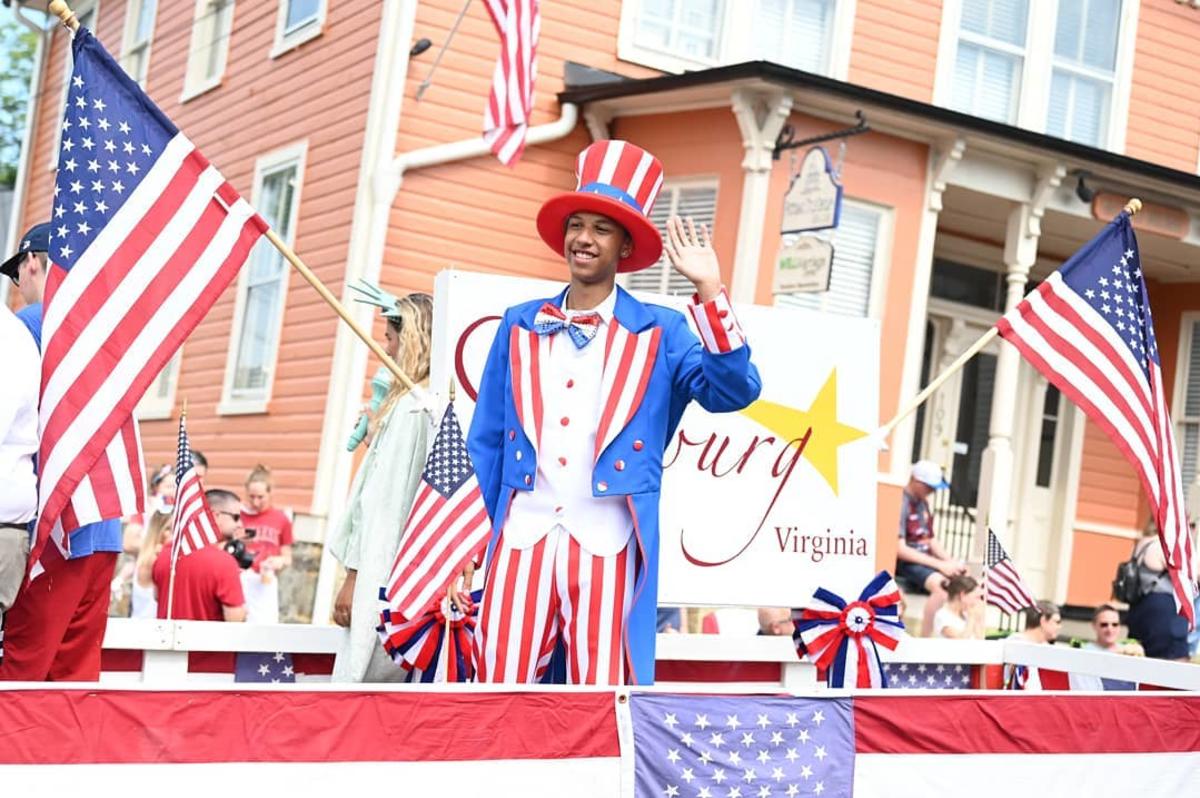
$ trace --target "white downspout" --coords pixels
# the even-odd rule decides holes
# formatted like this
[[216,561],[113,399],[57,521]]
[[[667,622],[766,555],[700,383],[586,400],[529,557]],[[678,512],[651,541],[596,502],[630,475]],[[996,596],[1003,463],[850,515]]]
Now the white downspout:
[[[343,324],[338,328],[313,498],[313,513],[325,518],[325,532],[342,514],[351,478],[353,453],[345,451],[344,442],[359,414],[368,361],[367,350],[357,342]],[[491,154],[489,146],[481,136],[400,153],[387,166],[377,166],[372,180],[361,179],[355,215],[358,219],[365,190],[370,199],[369,213],[361,231],[353,228],[344,287],[360,276],[377,281],[381,271],[392,206],[407,171]],[[407,76],[408,56],[403,57],[404,65],[382,83],[389,100],[396,97],[394,113],[378,115],[393,120],[388,132],[379,134],[375,162],[383,161],[383,152],[394,152],[400,117],[399,103]],[[562,104],[560,117],[555,121],[531,127],[527,133],[526,146],[546,143],[569,136],[579,121],[579,107],[573,103]],[[312,623],[326,623],[332,606],[337,567],[326,546],[319,571]],[[370,308],[348,301],[346,306],[355,306],[359,321],[369,328],[372,321]],[[409,14],[405,27],[411,39],[412,18]],[[367,173],[367,155],[364,151],[364,177]],[[382,146],[385,139],[390,139],[390,149]],[[373,138],[369,121],[367,139]],[[387,52],[381,40],[379,53]],[[372,107],[377,96],[373,86]]]
[[[23,207],[27,191],[36,125],[39,95],[47,51],[46,43],[48,36],[47,32],[25,17],[20,6],[12,8],[14,15],[21,24],[38,34],[29,89],[29,100],[13,193],[8,229],[2,257],[6,257],[15,251],[18,239],[25,231],[20,227],[23,221]],[[0,302],[7,302],[11,281],[3,278],[0,282]]]

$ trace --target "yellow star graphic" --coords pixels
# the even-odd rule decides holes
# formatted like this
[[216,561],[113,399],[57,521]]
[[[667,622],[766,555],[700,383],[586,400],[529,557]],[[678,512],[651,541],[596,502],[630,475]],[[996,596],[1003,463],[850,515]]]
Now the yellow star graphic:
[[833,369],[806,412],[765,400],[758,400],[741,412],[768,429],[784,442],[801,440],[811,430],[811,434],[802,456],[812,464],[830,486],[836,496],[839,492],[838,477],[838,451],[841,446],[867,436],[868,432],[840,423],[837,419],[837,371]]

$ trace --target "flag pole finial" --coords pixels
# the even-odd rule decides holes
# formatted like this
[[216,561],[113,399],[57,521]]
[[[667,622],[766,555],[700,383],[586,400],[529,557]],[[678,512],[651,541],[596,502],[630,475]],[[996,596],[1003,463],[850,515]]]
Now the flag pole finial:
[[186,417],[188,410],[188,401],[187,397],[184,397],[182,407],[181,414],[181,418]]
[[50,12],[58,17],[62,22],[62,24],[73,32],[77,31],[79,27],[79,22],[74,12],[65,0],[52,0],[49,5]]
[[449,389],[448,394],[450,403],[454,403],[456,388],[455,380],[452,376],[449,383]]
[[1143,207],[1142,201],[1138,198],[1134,197],[1129,199],[1123,210],[1131,217],[1135,216]]

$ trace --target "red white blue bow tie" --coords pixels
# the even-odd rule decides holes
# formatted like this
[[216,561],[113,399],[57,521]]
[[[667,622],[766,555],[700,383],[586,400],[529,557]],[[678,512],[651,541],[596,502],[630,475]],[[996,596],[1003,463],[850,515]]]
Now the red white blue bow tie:
[[818,588],[808,606],[803,608],[796,631],[806,646],[808,656],[826,676],[829,687],[887,687],[887,677],[880,663],[877,644],[894,651],[905,630],[898,611],[900,596],[898,587],[887,572],[883,570],[863,590],[856,601],[849,602],[825,588]]
[[551,335],[565,329],[576,347],[581,349],[595,338],[602,320],[600,315],[594,312],[576,315],[569,318],[560,308],[547,302],[536,314],[534,322],[534,331],[541,335]]

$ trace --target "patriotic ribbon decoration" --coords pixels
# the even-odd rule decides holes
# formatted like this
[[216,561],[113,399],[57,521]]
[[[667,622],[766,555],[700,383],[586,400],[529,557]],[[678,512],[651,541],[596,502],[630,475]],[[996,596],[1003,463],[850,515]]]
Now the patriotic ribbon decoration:
[[807,655],[827,678],[829,687],[887,687],[887,679],[880,664],[877,644],[894,651],[905,630],[899,615],[900,591],[888,571],[880,571],[863,590],[856,601],[849,602],[826,588],[818,588],[808,606],[802,609],[797,631],[807,650]]
[[535,314],[534,329],[539,335],[551,335],[565,329],[576,347],[581,349],[596,337],[602,318],[596,313],[579,314],[568,318],[561,309],[551,303],[547,303]]
[[407,670],[419,673],[419,682],[465,682],[474,679],[475,667],[473,639],[477,622],[477,611],[482,594],[480,590],[471,593],[472,604],[465,612],[449,607],[449,601],[445,598],[428,612],[410,621],[402,621],[387,608],[381,611],[381,624],[377,627],[384,649],[397,665]]

